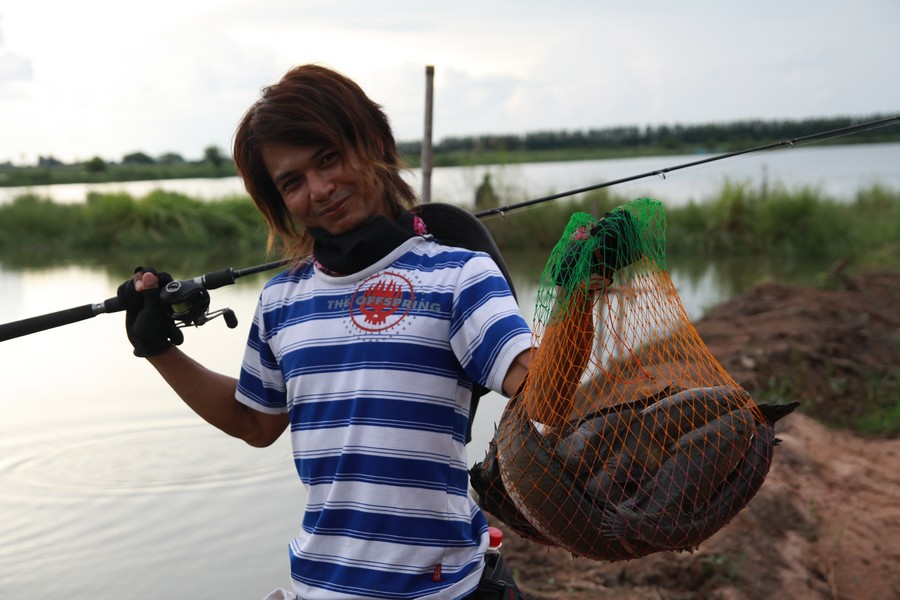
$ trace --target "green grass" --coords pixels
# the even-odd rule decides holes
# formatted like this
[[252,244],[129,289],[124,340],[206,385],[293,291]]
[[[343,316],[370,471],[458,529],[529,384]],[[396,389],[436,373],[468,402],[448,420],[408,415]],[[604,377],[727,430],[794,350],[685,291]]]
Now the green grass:
[[[705,202],[666,208],[668,256],[706,258],[725,256],[753,260],[800,261],[813,258],[820,261],[846,260],[857,266],[875,265],[900,270],[900,192],[877,186],[861,189],[852,202],[832,200],[813,188],[760,190],[743,183],[726,183],[717,196]],[[83,204],[57,204],[33,194],[22,195],[0,208],[0,257],[18,256],[24,259],[64,253],[84,257],[106,252],[126,253],[164,247],[178,251],[259,252],[265,247],[265,223],[247,196],[237,196],[214,201],[204,201],[176,193],[157,190],[139,199],[124,193],[91,193]],[[563,199],[484,220],[503,251],[546,256],[574,211],[581,211],[599,215],[627,201],[602,190],[571,199]]]
[[[671,256],[772,258],[782,261],[809,259],[830,260],[845,259],[859,265],[877,265],[893,269],[900,269],[900,252],[896,252],[900,238],[900,191],[892,191],[876,185],[859,191],[851,202],[833,200],[814,188],[759,190],[745,183],[726,183],[715,197],[706,202],[666,208],[667,232],[667,254]],[[501,248],[515,250],[537,249],[544,253],[553,247],[573,211],[582,211],[598,215],[625,202],[625,198],[611,196],[606,189],[571,200],[562,200],[523,210],[504,217],[494,217],[484,221]]]
[[[803,402],[802,409],[804,413],[829,426],[852,430],[865,436],[893,438],[900,436],[900,368],[890,369],[886,372],[872,372],[864,374],[864,380],[853,383],[836,375],[834,367],[827,365],[816,377],[824,378],[834,394],[823,399],[814,397]],[[754,396],[758,402],[774,404],[785,404],[797,399],[808,386],[809,372],[803,368],[798,359],[796,364],[786,365],[783,374],[771,378]],[[852,401],[833,402],[832,398],[852,398]]]
[[11,203],[0,207],[0,256],[5,262],[24,266],[65,262],[95,262],[107,256],[117,256],[120,260],[135,257],[138,264],[154,258],[178,255],[213,255],[225,258],[251,256],[256,260],[263,254],[266,241],[264,221],[249,198],[240,196],[209,202],[170,192],[155,191],[140,199],[123,193],[104,194],[90,193],[84,204],[59,204],[31,194],[18,197]]
[[900,368],[892,374],[887,376],[872,376],[868,385],[866,396],[862,402],[864,409],[853,420],[851,428],[864,434],[874,436],[896,437],[900,436]]
[[[842,202],[830,199],[814,188],[803,188],[792,191],[781,189],[765,192],[741,183],[727,183],[719,195],[708,204],[692,204],[669,211],[669,249],[671,253],[707,254],[724,254],[736,256],[777,256],[787,260],[804,257],[845,258],[851,260],[877,256],[879,261],[890,258],[890,253],[879,254],[900,239],[900,193],[875,186],[859,191],[852,202]],[[900,266],[895,258],[891,267]]]

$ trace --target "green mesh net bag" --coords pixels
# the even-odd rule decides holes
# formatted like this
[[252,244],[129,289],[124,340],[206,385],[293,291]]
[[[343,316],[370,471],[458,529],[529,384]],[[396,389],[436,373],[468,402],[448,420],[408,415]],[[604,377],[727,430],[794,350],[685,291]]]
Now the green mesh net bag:
[[526,381],[504,410],[484,460],[473,467],[470,477],[480,506],[524,537],[540,543],[561,547],[576,555],[601,560],[632,559],[659,551],[692,550],[726,524],[757,493],[769,470],[775,445],[774,422],[797,405],[758,406],[709,352],[689,320],[667,270],[665,251],[665,213],[659,201],[640,198],[612,211],[599,220],[585,213],[575,213],[550,255],[542,275],[535,308],[534,339],[536,348]]

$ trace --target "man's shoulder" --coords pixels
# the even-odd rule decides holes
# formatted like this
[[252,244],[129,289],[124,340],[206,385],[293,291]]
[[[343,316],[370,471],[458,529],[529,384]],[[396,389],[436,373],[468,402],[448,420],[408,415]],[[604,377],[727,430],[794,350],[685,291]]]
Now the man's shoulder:
[[267,281],[262,288],[260,296],[263,300],[264,304],[269,304],[274,301],[297,294],[299,290],[309,283],[313,276],[314,269],[311,261],[305,261],[300,264],[284,270]]
[[313,260],[310,256],[301,260],[297,263],[291,265],[287,268],[268,280],[263,288],[297,282],[307,279],[311,276],[313,269]]
[[470,261],[477,258],[491,258],[488,254],[484,252],[463,247],[446,244],[431,238],[425,238],[422,243],[413,247],[410,251],[423,256],[426,260],[439,261],[452,261],[461,265],[465,264]]

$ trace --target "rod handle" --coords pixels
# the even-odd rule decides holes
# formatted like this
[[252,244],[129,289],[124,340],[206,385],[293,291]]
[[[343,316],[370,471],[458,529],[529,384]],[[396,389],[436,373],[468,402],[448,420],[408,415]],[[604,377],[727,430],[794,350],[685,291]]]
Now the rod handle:
[[99,303],[88,304],[38,316],[0,325],[0,342],[73,323],[91,318],[99,314],[117,312],[124,310],[124,306],[115,296]]

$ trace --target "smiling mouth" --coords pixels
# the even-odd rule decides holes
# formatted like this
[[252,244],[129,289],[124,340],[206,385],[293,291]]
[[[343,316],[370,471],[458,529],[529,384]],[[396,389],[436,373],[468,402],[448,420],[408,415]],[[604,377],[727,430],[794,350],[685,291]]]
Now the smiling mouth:
[[348,201],[352,194],[352,190],[346,189],[335,193],[324,208],[319,214],[320,217],[329,217],[336,213],[341,212],[343,208],[347,206]]

